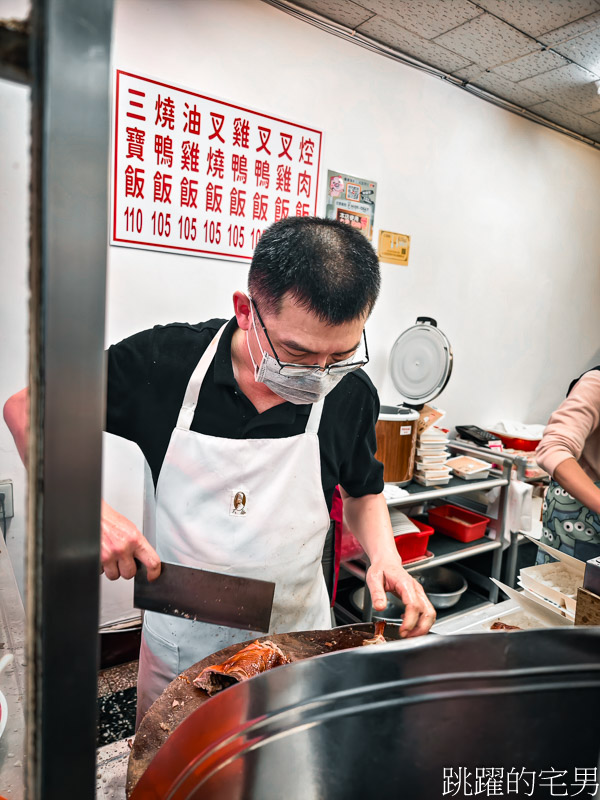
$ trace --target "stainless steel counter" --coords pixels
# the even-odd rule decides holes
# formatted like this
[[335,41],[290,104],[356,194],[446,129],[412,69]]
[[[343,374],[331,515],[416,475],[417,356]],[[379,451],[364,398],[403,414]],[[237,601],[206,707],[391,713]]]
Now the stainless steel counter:
[[24,751],[25,733],[24,710],[25,670],[25,623],[24,610],[5,543],[0,538],[0,655],[12,653],[14,658],[11,664],[7,666],[0,676],[0,688],[6,698],[8,707],[7,724],[0,740],[0,794],[11,800],[22,800],[24,796]]

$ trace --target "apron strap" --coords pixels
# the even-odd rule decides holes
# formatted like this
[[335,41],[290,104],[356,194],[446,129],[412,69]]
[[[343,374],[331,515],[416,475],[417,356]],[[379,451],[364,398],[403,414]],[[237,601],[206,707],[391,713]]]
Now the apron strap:
[[306,427],[305,433],[316,434],[318,433],[325,398],[323,398],[317,402],[313,404]]
[[220,329],[209,344],[193,372],[187,387],[183,403],[178,418],[176,428],[189,431],[192,423],[199,396],[201,386],[207,371],[215,355],[218,343],[227,323],[225,323]]

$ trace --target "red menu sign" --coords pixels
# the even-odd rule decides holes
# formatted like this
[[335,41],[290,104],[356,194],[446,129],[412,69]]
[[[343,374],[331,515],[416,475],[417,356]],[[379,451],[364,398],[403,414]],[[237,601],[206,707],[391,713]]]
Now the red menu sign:
[[322,133],[317,130],[161,82],[119,70],[116,74],[111,244],[116,245],[243,261],[250,260],[255,246],[266,226],[286,216],[307,216],[316,214]]

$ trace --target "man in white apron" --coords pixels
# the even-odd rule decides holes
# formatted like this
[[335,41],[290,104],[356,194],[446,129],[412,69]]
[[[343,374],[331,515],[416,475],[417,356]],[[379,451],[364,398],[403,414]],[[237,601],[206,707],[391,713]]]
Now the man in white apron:
[[[331,624],[329,601],[321,564],[333,490],[340,484],[348,524],[372,560],[367,580],[375,609],[386,607],[385,591],[393,591],[405,601],[404,636],[427,633],[436,616],[420,585],[405,572],[395,547],[383,490],[382,465],[375,460],[374,424],[380,409],[375,389],[360,368],[368,359],[364,326],[379,291],[379,265],[372,247],[362,234],[337,222],[312,218],[288,218],[267,229],[256,247],[246,292],[234,292],[235,317],[230,322],[214,320],[198,325],[168,325],[138,334],[109,349],[107,430],[138,442],[146,457],[156,485],[156,552],[134,526],[107,505],[103,512],[102,565],[108,579],[135,575],[134,556],[146,564],[150,578],[159,575],[160,560],[273,581],[276,585],[270,633],[329,628]],[[177,674],[211,653],[251,637],[253,633],[149,612],[145,614],[138,683],[138,720]]]

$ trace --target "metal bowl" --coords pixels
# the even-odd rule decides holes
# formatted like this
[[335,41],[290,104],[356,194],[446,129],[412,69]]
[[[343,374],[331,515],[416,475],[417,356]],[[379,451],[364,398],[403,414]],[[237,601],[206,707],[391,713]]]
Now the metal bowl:
[[[403,616],[405,607],[401,600],[391,593],[386,594],[388,603],[385,609],[381,611],[372,610],[372,618],[376,620],[384,620],[394,622],[401,621]],[[364,598],[365,587],[360,587],[353,592],[351,596],[351,601],[355,608],[362,614]]]
[[467,590],[468,586],[466,579],[459,573],[445,567],[442,566],[429,569],[421,574],[414,576],[421,584],[434,608],[439,609],[448,608],[458,603],[463,593]]

